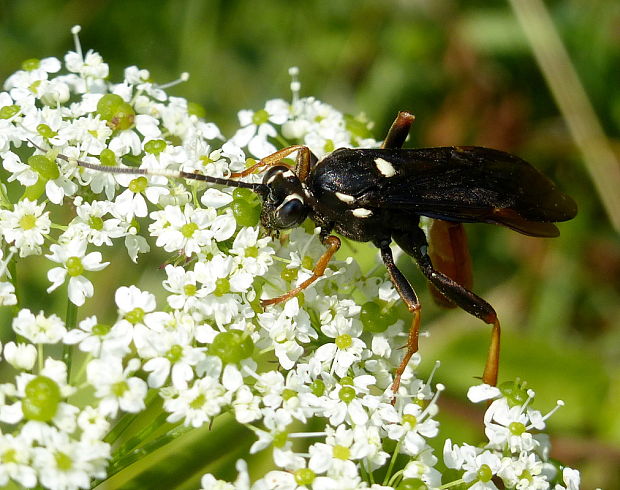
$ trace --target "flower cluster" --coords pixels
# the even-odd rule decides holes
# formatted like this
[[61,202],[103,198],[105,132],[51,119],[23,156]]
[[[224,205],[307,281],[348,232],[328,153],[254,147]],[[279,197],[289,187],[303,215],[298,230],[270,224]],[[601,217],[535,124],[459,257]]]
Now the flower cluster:
[[[128,67],[120,84],[108,82],[108,66],[97,52],[82,53],[75,27],[76,48],[63,59],[26,60],[21,70],[9,77],[0,93],[0,157],[7,185],[0,185],[0,306],[13,307],[12,339],[4,339],[2,370],[11,380],[0,385],[0,483],[59,489],[85,488],[102,479],[142,442],[156,440],[158,424],[143,422],[138,443],[118,438],[127,425],[159,406],[171,426],[200,427],[227,413],[256,434],[250,453],[271,450],[274,468],[251,483],[245,461],[237,462],[239,476],[235,483],[225,483],[208,474],[201,479],[204,488],[286,489],[401,488],[440,488],[444,482],[433,446],[440,448],[437,399],[444,388],[414,375],[421,358],[416,354],[403,376],[399,393],[394,397],[390,387],[406,336],[404,320],[393,312],[399,296],[386,277],[365,275],[354,260],[334,262],[321,279],[298,296],[263,311],[259,299],[281,295],[307,279],[324,249],[311,222],[275,240],[259,228],[260,201],[248,189],[215,187],[157,176],[101,172],[80,167],[77,160],[119,169],[176,170],[226,177],[285,145],[304,144],[319,156],[341,146],[377,146],[364,117],[346,117],[332,107],[313,98],[299,98],[297,80],[293,80],[294,101],[270,100],[262,110],[239,112],[240,129],[226,141],[215,124],[205,121],[200,107],[171,96],[142,69]],[[445,442],[444,465],[462,472],[462,480],[479,488],[494,488],[499,477],[507,488],[578,488],[578,473],[569,469],[551,474],[547,440],[531,431],[544,429],[544,418],[523,401],[491,389],[494,400],[484,420],[490,443],[483,448]],[[115,284],[108,300],[99,282],[123,248],[133,262],[148,251],[163,257],[156,284],[148,289],[131,284]],[[48,279],[47,292],[56,297],[67,294],[66,316],[28,304],[16,278],[37,259]],[[108,301],[114,313],[101,319],[87,312],[97,289],[99,301]],[[309,420],[320,431],[298,431]]]

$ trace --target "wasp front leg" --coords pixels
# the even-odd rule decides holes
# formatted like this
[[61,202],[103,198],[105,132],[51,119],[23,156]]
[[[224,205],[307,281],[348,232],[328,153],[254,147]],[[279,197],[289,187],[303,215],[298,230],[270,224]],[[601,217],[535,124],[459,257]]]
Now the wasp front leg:
[[298,152],[296,164],[296,173],[302,181],[304,180],[300,175],[299,171],[304,171],[306,176],[313,161],[316,162],[316,158],[307,146],[301,145],[293,145],[279,150],[274,153],[263,158],[255,164],[241,172],[236,172],[231,174],[231,178],[242,178],[254,173],[263,168],[283,164],[280,162],[294,152]]
[[333,256],[339,249],[341,245],[340,239],[335,236],[326,233],[321,238],[321,242],[326,246],[327,250],[324,252],[315,265],[311,276],[296,287],[283,295],[271,299],[263,300],[260,302],[263,307],[280,303],[289,300],[304,290],[317,280],[324,275],[326,269]]
[[492,306],[483,299],[459,284],[449,277],[435,269],[428,254],[428,245],[423,231],[417,227],[410,231],[392,236],[397,244],[408,254],[414,258],[425,276],[445,297],[464,310],[492,326],[491,339],[489,350],[482,378],[484,383],[496,386],[498,377],[500,346],[500,325],[495,311]]

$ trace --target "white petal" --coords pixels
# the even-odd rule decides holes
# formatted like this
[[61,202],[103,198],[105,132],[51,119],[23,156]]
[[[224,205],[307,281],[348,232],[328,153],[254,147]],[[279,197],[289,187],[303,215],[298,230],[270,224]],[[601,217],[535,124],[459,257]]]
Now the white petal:
[[474,403],[499,397],[502,394],[498,388],[491,386],[487,384],[483,384],[470,387],[467,394],[468,399]]

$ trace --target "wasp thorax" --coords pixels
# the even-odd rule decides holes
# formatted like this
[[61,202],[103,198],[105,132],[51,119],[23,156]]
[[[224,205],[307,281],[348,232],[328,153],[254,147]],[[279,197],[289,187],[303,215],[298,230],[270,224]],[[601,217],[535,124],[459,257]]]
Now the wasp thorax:
[[304,192],[300,181],[296,174],[289,168],[285,166],[273,166],[264,174],[263,183],[269,189],[264,201],[261,216],[261,224],[268,229],[289,229],[299,226],[306,218],[309,212],[309,208],[304,199]]

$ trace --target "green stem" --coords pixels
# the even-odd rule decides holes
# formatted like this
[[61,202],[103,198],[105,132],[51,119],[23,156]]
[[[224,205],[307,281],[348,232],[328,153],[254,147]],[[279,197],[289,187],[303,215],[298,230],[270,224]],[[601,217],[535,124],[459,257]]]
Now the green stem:
[[118,461],[128,454],[135,448],[145,441],[158,430],[159,430],[166,421],[166,419],[169,414],[165,412],[161,412],[152,422],[148,424],[141,430],[137,434],[133,436],[115,451],[115,454],[111,464],[114,464],[114,461]]
[[[142,411],[137,413],[125,413],[104,438],[104,442],[111,444],[113,444],[120,436],[133,422],[137,417],[143,414],[146,409]],[[156,390],[151,390],[147,395],[147,399],[145,404],[148,408],[153,401],[156,394]]]
[[13,209],[13,205],[7,193],[6,192],[6,188],[4,185],[0,185],[0,208],[9,209]]
[[449,488],[465,483],[464,479],[460,479],[449,483],[447,483],[439,487],[440,490],[443,490]]
[[109,478],[128,466],[154,452],[168,443],[193,429],[193,427],[189,426],[180,425],[173,428],[161,436],[148,443],[143,445],[117,460],[112,462],[109,468],[107,478]]
[[284,137],[279,134],[278,134],[273,138],[284,148],[290,146],[292,145],[284,138]]
[[398,479],[401,478],[404,471],[405,470],[399,470],[391,477],[389,481],[388,486],[393,487]]
[[[67,330],[71,330],[75,328],[77,323],[77,315],[78,307],[69,299],[67,303],[67,308],[66,312],[65,325]],[[71,377],[72,351],[72,346],[66,343],[63,348],[63,360],[67,367],[67,372],[68,378],[70,381]]]
[[[79,370],[76,374],[73,379],[73,383],[77,385],[81,380],[84,375],[85,372],[89,362],[92,360],[93,356],[91,353],[88,353],[86,357],[84,358],[80,364],[80,366]],[[87,386],[89,385],[87,382]]]
[[403,440],[399,440],[394,449],[390,463],[385,477],[382,485],[386,485],[390,478],[401,446]]
[[16,315],[19,310],[21,302],[21,294],[18,288],[17,279],[17,263],[15,255],[12,255],[8,260],[6,267],[10,277],[10,280],[13,285],[15,293],[17,303],[13,307]]
[[37,356],[38,368],[39,374],[42,370],[44,365],[44,361],[43,344],[38,342],[37,347]]
[[104,438],[103,441],[108,443],[113,444],[127,428],[141,413],[125,413],[108,433]]

